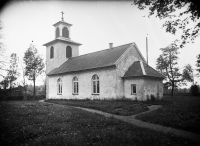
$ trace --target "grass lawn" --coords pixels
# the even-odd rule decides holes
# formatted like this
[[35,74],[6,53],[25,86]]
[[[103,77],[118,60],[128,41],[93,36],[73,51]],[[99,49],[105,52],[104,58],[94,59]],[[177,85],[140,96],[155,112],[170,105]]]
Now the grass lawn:
[[140,120],[149,122],[166,126],[184,130],[189,131],[200,134],[200,97],[186,96],[176,96],[174,97],[166,97],[163,99],[167,102],[171,103],[172,104],[167,104],[163,107],[155,111],[145,114],[136,116],[136,119],[140,119]]
[[166,145],[198,145],[198,144],[182,138],[177,137],[173,135],[169,135],[161,133],[146,129],[143,129],[120,121],[113,118],[107,118],[103,116],[97,114],[91,113],[78,109],[71,107],[66,106],[49,104],[45,103],[40,103],[36,101],[14,101],[10,102],[3,102],[0,108],[0,145],[13,145],[11,146],[19,145],[23,145],[42,146],[46,145],[59,146],[80,146],[89,145],[106,146],[104,145],[113,146],[132,146],[151,145],[155,146]]
[[95,109],[110,113],[118,115],[122,115],[127,116],[132,115],[143,112],[149,110],[147,106],[148,106],[148,104],[144,104],[136,101],[126,100],[76,100],[58,99],[48,99],[47,102],[60,104],[65,105],[77,106],[82,107],[88,108]]

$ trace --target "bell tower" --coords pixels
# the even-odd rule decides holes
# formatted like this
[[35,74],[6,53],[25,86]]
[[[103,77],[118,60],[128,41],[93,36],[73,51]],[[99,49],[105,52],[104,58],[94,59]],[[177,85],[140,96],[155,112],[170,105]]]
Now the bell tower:
[[64,21],[63,12],[61,12],[62,14],[61,21],[59,21],[53,25],[55,28],[55,39],[43,45],[46,46],[46,74],[47,74],[52,70],[58,67],[70,58],[75,57],[79,55],[79,47],[81,44],[72,40],[71,37],[71,26],[73,25]]
[[48,73],[61,65],[68,60],[79,55],[79,47],[81,44],[72,40],[71,39],[71,28],[72,24],[70,24],[64,21],[63,14],[65,13],[61,12],[62,14],[61,21],[58,22],[53,25],[55,28],[55,39],[43,45],[46,46],[46,76],[47,74],[46,81],[46,99],[50,98],[49,97],[49,80]]

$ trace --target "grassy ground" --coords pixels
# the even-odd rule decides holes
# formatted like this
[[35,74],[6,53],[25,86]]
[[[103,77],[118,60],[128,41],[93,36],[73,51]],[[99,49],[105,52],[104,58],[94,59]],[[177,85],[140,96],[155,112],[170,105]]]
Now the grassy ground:
[[20,145],[34,145],[40,146],[49,145],[56,146],[60,145],[77,146],[92,145],[103,146],[107,145],[111,146],[146,145],[152,145],[156,146],[165,145],[199,145],[197,144],[182,138],[176,137],[173,135],[168,135],[149,130],[136,127],[127,123],[122,122],[113,118],[109,118],[77,109],[72,107],[57,105],[47,104],[43,103],[39,103],[35,101],[26,101],[28,102],[18,101],[20,102],[14,101],[16,102],[3,102],[0,108],[0,145],[13,145],[11,146]]
[[166,97],[163,99],[167,102],[171,103],[172,104],[167,104],[163,107],[162,108],[155,111],[153,111],[149,113],[137,116],[135,117],[138,119],[149,122],[166,126],[184,130],[189,131],[200,134],[200,97],[186,96],[177,96],[173,97]]
[[88,108],[95,109],[110,113],[118,115],[126,115],[124,116],[132,115],[143,112],[148,110],[148,104],[143,104],[139,102],[135,101],[127,100],[73,100],[55,99],[48,99],[47,102],[60,104],[65,105],[78,106]]

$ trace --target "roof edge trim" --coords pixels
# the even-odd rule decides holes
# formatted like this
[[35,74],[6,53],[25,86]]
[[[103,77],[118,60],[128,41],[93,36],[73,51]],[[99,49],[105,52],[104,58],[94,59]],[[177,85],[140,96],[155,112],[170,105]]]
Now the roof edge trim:
[[134,43],[135,42],[131,43],[131,44],[127,50],[120,56],[114,64],[117,65],[118,65],[118,64],[123,57],[127,54],[129,50],[133,47]]

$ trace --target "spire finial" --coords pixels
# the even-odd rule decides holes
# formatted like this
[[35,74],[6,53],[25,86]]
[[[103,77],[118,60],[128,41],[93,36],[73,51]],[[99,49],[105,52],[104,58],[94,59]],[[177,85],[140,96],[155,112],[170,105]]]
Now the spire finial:
[[61,14],[62,12],[62,18],[61,16],[62,21],[64,21],[64,17],[63,16],[64,12],[62,10]]

